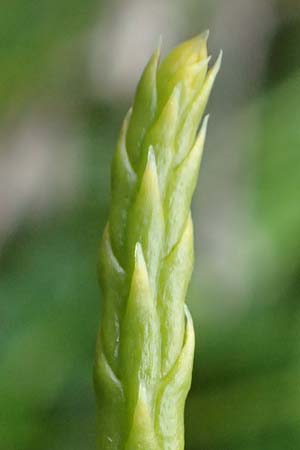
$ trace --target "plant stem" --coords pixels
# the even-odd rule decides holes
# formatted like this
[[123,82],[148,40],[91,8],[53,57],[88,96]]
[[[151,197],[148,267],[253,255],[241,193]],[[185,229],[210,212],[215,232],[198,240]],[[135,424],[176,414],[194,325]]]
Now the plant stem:
[[208,33],[204,33],[176,47],[159,65],[159,48],[154,52],[140,79],[133,104],[124,120],[112,166],[112,195],[109,219],[104,234],[101,249],[99,269],[103,294],[102,321],[97,342],[94,378],[99,411],[98,450],[182,450],[184,446],[184,403],[190,387],[194,349],[194,334],[192,320],[184,301],[193,268],[193,227],[190,211],[192,196],[196,185],[207,126],[208,116],[204,119],[198,136],[197,131],[221,62],[221,54],[212,68],[208,70],[207,41]]

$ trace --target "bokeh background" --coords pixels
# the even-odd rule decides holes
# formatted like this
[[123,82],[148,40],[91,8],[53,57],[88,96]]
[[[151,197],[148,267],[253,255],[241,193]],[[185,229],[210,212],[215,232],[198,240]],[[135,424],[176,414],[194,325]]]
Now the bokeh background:
[[300,448],[300,35],[300,4],[298,0],[9,0],[2,0],[0,7],[0,450],[93,450],[95,443],[95,406],[91,377],[95,340],[100,314],[100,296],[96,273],[97,248],[108,212],[110,163],[122,118],[130,104],[138,76],[162,34],[164,51],[207,28],[211,31],[209,46],[214,59],[221,47],[224,51],[223,65],[208,107],[211,117],[200,179],[193,203],[196,238],[196,264],[188,299],[195,321],[197,344],[193,382],[186,410],[186,450],[295,450]]

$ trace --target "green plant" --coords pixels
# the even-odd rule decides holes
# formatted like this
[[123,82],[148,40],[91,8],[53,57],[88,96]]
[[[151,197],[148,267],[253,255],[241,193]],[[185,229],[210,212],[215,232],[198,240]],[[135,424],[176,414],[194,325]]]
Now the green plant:
[[102,450],[181,450],[184,446],[184,430],[183,417],[185,400],[190,387],[194,348],[194,336],[192,319],[184,303],[193,265],[193,227],[190,212],[190,204],[196,184],[206,131],[208,116],[205,120],[197,137],[197,130],[221,62],[221,54],[213,67],[208,71],[207,40],[208,33],[204,33],[178,46],[159,64],[159,49],[154,52],[140,79],[133,104],[124,121],[112,166],[112,196],[109,220],[103,236],[100,259],[100,274],[103,291],[102,323],[98,337],[94,377],[99,410],[98,447]]

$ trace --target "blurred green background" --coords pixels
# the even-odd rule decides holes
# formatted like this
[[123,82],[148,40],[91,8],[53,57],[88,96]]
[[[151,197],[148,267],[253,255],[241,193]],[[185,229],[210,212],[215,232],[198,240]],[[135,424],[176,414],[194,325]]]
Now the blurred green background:
[[298,0],[111,0],[2,0],[0,7],[0,450],[93,450],[95,443],[95,406],[91,378],[95,341],[100,313],[99,291],[96,273],[97,248],[108,212],[110,163],[122,118],[129,107],[138,76],[162,34],[165,52],[173,45],[207,28],[211,31],[209,46],[214,59],[220,47],[224,49],[224,62],[208,107],[211,117],[200,179],[193,204],[196,238],[196,263],[188,300],[195,322],[197,342],[193,383],[186,409],[186,450],[295,450],[300,448],[300,53],[300,5]]

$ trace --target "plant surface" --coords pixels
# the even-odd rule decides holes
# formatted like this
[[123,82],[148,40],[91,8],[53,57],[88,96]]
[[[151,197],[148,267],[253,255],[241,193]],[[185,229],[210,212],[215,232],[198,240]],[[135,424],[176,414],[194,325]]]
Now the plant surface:
[[221,62],[221,54],[212,68],[208,70],[207,39],[208,33],[204,33],[176,47],[160,64],[159,60],[160,50],[155,51],[143,73],[137,88],[133,105],[124,120],[112,165],[112,195],[110,212],[101,247],[99,270],[103,292],[102,321],[98,338],[94,374],[94,379],[99,411],[98,448],[102,450],[182,450],[184,446],[184,404],[190,387],[194,350],[194,334],[192,320],[185,301],[193,265],[193,227],[190,211],[192,196],[196,185],[207,126],[208,116],[204,120],[198,134],[198,128]]

